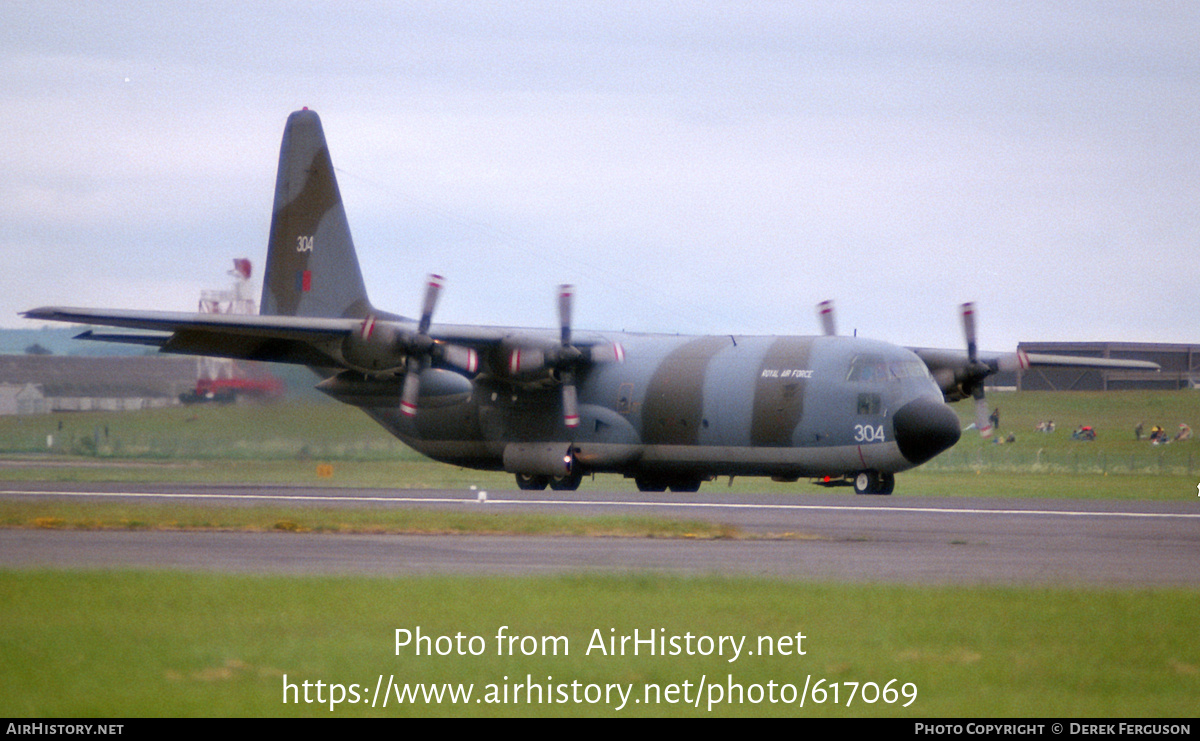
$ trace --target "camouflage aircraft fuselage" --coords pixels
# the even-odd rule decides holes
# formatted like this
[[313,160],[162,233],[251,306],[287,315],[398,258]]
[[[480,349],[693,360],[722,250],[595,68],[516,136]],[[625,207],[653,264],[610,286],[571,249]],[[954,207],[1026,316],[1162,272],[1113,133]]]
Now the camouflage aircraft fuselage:
[[[322,388],[335,397],[360,406],[405,443],[436,460],[463,466],[549,476],[551,482],[571,475],[566,460],[583,471],[619,473],[634,477],[646,488],[694,488],[700,481],[718,476],[769,476],[784,480],[868,471],[886,475],[912,468],[954,444],[959,435],[958,417],[949,410],[924,364],[912,351],[886,343],[849,337],[678,336],[622,334],[588,335],[589,342],[619,342],[625,348],[625,362],[593,364],[579,377],[579,422],[574,428],[564,425],[558,389],[550,377],[542,384],[521,384],[485,372],[471,379],[453,371],[432,369],[423,373],[418,415],[409,417],[399,412],[399,381],[374,387],[379,397],[327,382]],[[518,342],[530,342],[530,330],[496,330]]]

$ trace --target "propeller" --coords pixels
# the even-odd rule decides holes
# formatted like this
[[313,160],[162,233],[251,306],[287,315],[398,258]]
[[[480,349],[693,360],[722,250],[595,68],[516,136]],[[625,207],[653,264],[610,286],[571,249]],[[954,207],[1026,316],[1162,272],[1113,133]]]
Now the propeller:
[[576,371],[581,364],[599,362],[624,362],[624,348],[618,343],[577,346],[572,341],[572,325],[574,286],[565,284],[559,286],[557,303],[560,331],[558,346],[529,344],[521,344],[511,349],[508,358],[508,372],[513,378],[536,376],[550,370],[552,375],[561,385],[563,419],[565,427],[574,428],[580,424]]
[[404,415],[411,417],[416,415],[421,373],[429,367],[435,358],[473,374],[478,366],[477,354],[474,349],[450,345],[440,345],[428,334],[434,309],[445,280],[439,275],[431,274],[428,279],[421,316],[416,334],[406,334],[398,340],[407,358],[407,366],[401,394],[400,409]]
[[977,353],[975,308],[973,303],[968,302],[961,305],[963,329],[967,345],[968,363],[963,372],[962,388],[975,399],[976,426],[983,438],[991,437],[992,431],[989,414],[989,410],[984,391],[984,379],[994,371],[990,366],[979,361]]
[[834,304],[832,300],[826,300],[821,302],[817,306],[817,311],[823,330],[824,335],[829,336],[836,336]]

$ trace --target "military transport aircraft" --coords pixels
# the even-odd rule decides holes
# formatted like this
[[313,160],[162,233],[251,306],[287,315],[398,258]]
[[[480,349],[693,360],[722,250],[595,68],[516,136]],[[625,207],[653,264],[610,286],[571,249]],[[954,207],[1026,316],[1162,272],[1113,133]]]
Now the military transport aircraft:
[[317,372],[321,392],[361,409],[409,446],[439,461],[466,467],[513,472],[521,489],[576,489],[586,473],[615,473],[634,478],[640,491],[692,491],[717,476],[768,476],[783,482],[806,477],[852,482],[857,493],[891,494],[895,473],[918,466],[954,445],[961,435],[959,418],[944,402],[974,397],[980,433],[989,433],[982,382],[992,373],[1036,364],[1155,369],[1152,363],[1017,354],[983,354],[976,352],[974,309],[964,304],[966,351],[915,349],[835,333],[831,304],[819,307],[825,334],[813,337],[728,335],[689,337],[618,332],[572,332],[572,287],[561,286],[558,295],[558,331],[434,324],[431,319],[443,280],[430,276],[419,320],[379,311],[368,300],[320,120],[306,108],[288,117],[281,148],[260,315],[248,316],[45,307],[23,313],[29,318],[142,330],[138,335],[85,331],[79,338],[156,346],[163,352],[302,364]]

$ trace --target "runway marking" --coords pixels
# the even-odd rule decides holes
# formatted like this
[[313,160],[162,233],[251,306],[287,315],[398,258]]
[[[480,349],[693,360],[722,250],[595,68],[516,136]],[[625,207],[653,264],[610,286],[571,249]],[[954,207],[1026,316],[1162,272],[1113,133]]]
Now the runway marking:
[[1052,515],[1074,517],[1104,517],[1200,519],[1200,513],[1105,512],[1098,511],[916,507],[861,505],[766,504],[758,503],[675,502],[596,500],[556,500],[552,499],[524,500],[494,499],[490,495],[484,503],[477,500],[477,491],[465,491],[463,497],[409,497],[249,494],[160,493],[148,492],[91,492],[16,490],[0,490],[0,495],[85,497],[108,497],[158,499],[194,499],[329,502],[435,503],[444,504],[473,504],[483,507],[498,505],[546,505],[737,509],[759,509],[950,514],[1023,515]]

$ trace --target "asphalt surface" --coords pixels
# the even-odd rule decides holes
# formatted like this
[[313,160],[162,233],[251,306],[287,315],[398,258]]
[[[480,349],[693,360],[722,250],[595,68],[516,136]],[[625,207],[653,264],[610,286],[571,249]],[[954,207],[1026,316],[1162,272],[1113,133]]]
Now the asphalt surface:
[[546,574],[591,572],[654,572],[694,575],[754,575],[816,581],[952,584],[1021,584],[1132,587],[1200,587],[1200,499],[1166,503],[903,496],[858,497],[843,489],[817,494],[728,494],[714,486],[700,493],[652,495],[581,490],[577,492],[488,491],[484,503],[478,491],[386,490],[160,485],[28,483],[0,485],[3,499],[94,498],[148,501],[172,499],[207,504],[366,507],[442,507],[484,512],[546,511],[582,516],[631,513],[726,523],[738,527],[744,538],[720,540],[460,535],[356,535],[288,533],[0,530],[0,568],[155,568],[247,573],[396,575],[442,573],[495,574]]

